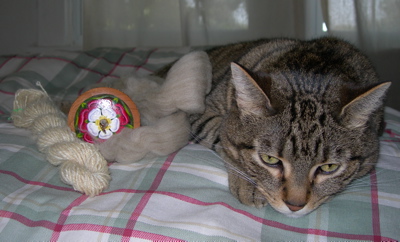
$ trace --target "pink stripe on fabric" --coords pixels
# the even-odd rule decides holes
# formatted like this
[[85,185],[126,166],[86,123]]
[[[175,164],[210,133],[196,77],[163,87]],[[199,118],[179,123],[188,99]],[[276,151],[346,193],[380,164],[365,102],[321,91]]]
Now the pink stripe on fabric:
[[[254,215],[246,211],[234,208],[227,204],[222,202],[208,203],[200,201],[190,197],[185,196],[181,194],[166,192],[156,192],[159,194],[164,194],[169,196],[174,197],[182,201],[198,205],[206,206],[217,205],[221,205],[237,213],[241,214],[267,226],[293,232],[304,234],[309,234],[340,238],[346,239],[371,240],[375,237],[371,235],[353,234],[349,234],[316,229],[300,228],[296,227],[270,220],[265,219]],[[392,239],[380,237],[383,239],[391,240]]]
[[[110,234],[114,232],[113,234],[118,235],[122,235],[125,229],[123,228],[119,228],[94,224],[78,223],[70,224],[62,225],[62,231],[90,231]],[[20,214],[2,210],[0,210],[0,217],[11,219],[17,221],[22,224],[29,227],[43,227],[50,230],[55,230],[55,228],[61,226],[59,224],[45,220],[34,221]],[[148,239],[162,241],[181,241],[168,236],[165,236],[148,232],[142,232],[137,234],[138,238],[144,239]]]
[[143,67],[146,63],[147,65],[147,63],[150,58],[150,56],[158,50],[158,48],[154,48],[156,49],[151,50],[145,60],[141,65],[137,66],[136,71],[137,71],[142,68],[143,69],[148,70],[146,71],[154,72],[154,71],[146,69]]
[[116,63],[113,63],[114,66],[113,67],[107,74],[102,76],[96,83],[100,83],[104,78],[106,76],[111,76],[111,75],[122,60],[127,53],[129,53],[134,52],[136,48],[134,48],[121,54],[120,58],[118,59]]
[[2,93],[8,95],[15,95],[15,93],[5,91],[1,90],[0,91]]
[[[121,78],[118,76],[111,75],[111,73],[115,70],[117,66],[121,66],[119,64],[122,60],[124,56],[128,53],[134,52],[136,48],[134,48],[121,54],[120,58],[115,63],[111,62],[104,58],[100,58],[92,57],[95,58],[98,60],[102,59],[109,63],[114,65],[113,67],[107,74],[103,75],[102,76],[99,80],[96,81],[96,83],[101,83],[104,78],[110,76],[116,78]],[[85,88],[83,88],[78,91],[78,96],[82,95],[82,93]],[[90,55],[86,53],[86,55],[90,56],[92,55]]]
[[389,134],[391,138],[392,137],[400,137],[400,135],[395,132],[391,129],[385,129],[385,133]]
[[139,231],[134,230],[137,220],[141,214],[148,202],[151,196],[156,190],[159,186],[167,170],[170,166],[174,158],[178,152],[179,151],[176,151],[168,156],[168,157],[159,171],[154,180],[149,190],[145,193],[133,212],[128,222],[127,223],[126,228],[123,234],[124,235],[122,241],[129,241],[129,238],[133,236],[138,236]]
[[[81,230],[90,231],[109,234],[120,235],[122,236],[124,231],[125,231],[125,228],[120,228],[108,226],[89,224],[75,223],[77,224],[67,224],[63,226],[63,231],[79,231]],[[158,234],[150,233],[151,232],[138,231],[137,235],[136,236],[137,238],[150,240],[157,241],[182,241],[171,237]]]
[[[154,193],[166,195],[177,198],[183,201],[189,202],[198,205],[209,206],[218,204],[229,208],[266,225],[284,230],[296,232],[304,234],[310,234],[333,237],[346,239],[363,240],[367,240],[371,241],[375,239],[378,239],[382,241],[397,241],[395,239],[380,236],[377,238],[373,235],[361,235],[347,234],[314,229],[306,229],[290,226],[273,221],[270,221],[253,215],[241,210],[232,208],[228,205],[221,202],[213,203],[208,203],[197,200],[196,199],[179,194],[168,192],[159,192],[155,191]],[[81,230],[85,230],[99,232],[104,232],[119,235],[123,235],[127,229],[99,225],[89,224],[72,224],[63,225],[44,220],[37,221],[33,221],[19,214],[13,213],[8,211],[0,210],[0,217],[10,218],[30,227],[44,227],[52,230],[57,226],[62,226],[62,231]],[[133,234],[138,238],[149,239],[151,234],[143,234],[144,232],[135,231],[137,232]],[[138,193],[146,193],[146,191],[125,189],[122,189],[117,192]],[[116,191],[105,193],[103,194],[108,194]]]
[[[17,58],[15,57],[17,56],[10,56],[9,58],[0,65],[0,69],[4,67],[2,66],[4,66],[13,59]],[[1,83],[5,80],[3,79],[1,79],[0,82]],[[15,72],[14,70],[13,72]]]
[[34,59],[38,57],[36,56],[32,57],[26,58],[26,61],[14,72],[18,72],[21,71],[23,67],[24,67],[30,62]]
[[390,143],[399,143],[400,141],[400,140],[382,140],[382,141]]
[[[119,61],[117,59],[117,62],[113,62],[108,59],[104,57],[98,57],[87,52],[84,52],[82,53],[94,59],[99,60],[104,60],[104,61],[114,65]],[[128,53],[134,52],[136,49],[137,48],[133,48],[129,50],[122,53],[124,54],[121,55],[124,55]],[[135,65],[122,65],[124,66],[131,67],[135,67]]]
[[0,68],[1,68],[16,56],[10,56],[7,58],[8,59],[4,61],[0,66]]
[[[97,57],[93,55],[86,52],[84,52],[82,53],[94,59],[99,60],[103,60],[108,63],[113,65],[117,64],[118,61],[117,59],[117,62],[113,62],[107,59],[108,58],[101,57]],[[128,53],[134,52],[137,49],[135,48],[132,49],[125,52],[123,52],[123,56],[124,55]],[[127,64],[121,65],[123,64],[119,64],[119,66],[130,67],[136,67],[136,65],[131,65]]]
[[22,182],[26,184],[32,185],[45,187],[63,191],[75,191],[75,190],[71,188],[58,186],[42,182],[35,181],[31,181],[23,178],[17,174],[13,172],[4,170],[0,170],[0,174],[4,174],[9,175]]
[[371,196],[372,216],[372,222],[374,237],[374,241],[382,241],[380,226],[380,221],[379,202],[379,198],[377,184],[378,184],[376,172],[374,169],[370,174],[371,184]]
[[126,67],[135,68],[136,71],[140,69],[144,69],[144,70],[149,72],[154,73],[154,70],[152,70],[142,65],[133,65],[121,64],[117,66],[122,67]]
[[0,217],[7,218],[17,221],[22,224],[29,227],[43,227],[52,230],[55,228],[56,224],[50,221],[44,220],[42,220],[34,221],[20,214],[3,210],[0,210]]
[[[154,72],[154,70],[151,70],[142,66],[142,65],[123,64],[118,64],[118,66],[123,67],[127,67],[140,68],[145,69],[145,70],[150,72]],[[99,60],[103,60],[111,64],[115,64],[115,62],[113,62],[103,57],[97,57],[86,52],[83,53],[90,57]],[[154,52],[159,49],[154,49],[149,52]],[[130,51],[131,52],[137,49],[134,49]],[[129,52],[129,51],[127,52],[128,54]],[[144,62],[147,63],[147,62],[148,61]],[[149,58],[148,56],[147,58]]]
[[385,129],[385,133],[390,134],[388,135],[392,138],[394,138],[394,140],[384,140],[382,141],[389,142],[400,142],[400,134],[397,134],[397,133],[390,129]]
[[83,195],[76,199],[65,209],[64,209],[60,215],[60,216],[54,229],[54,231],[51,237],[51,241],[57,241],[60,235],[60,233],[64,228],[64,224],[66,221],[72,208],[78,206],[83,203],[83,202],[89,198],[89,196]]
[[[302,234],[308,234],[324,236],[336,238],[348,239],[359,240],[368,240],[372,241],[374,239],[374,235],[352,234],[343,233],[317,229],[301,228],[296,227],[270,220],[265,219],[254,215],[250,213],[243,210],[237,209],[223,202],[214,202],[212,203],[208,202],[204,202],[191,197],[176,193],[163,191],[154,191],[150,194],[159,194],[169,196],[180,200],[189,203],[202,206],[207,206],[220,205],[225,207],[235,212],[243,215],[254,220],[255,221],[265,225],[283,230],[294,232]],[[108,194],[117,192],[134,193],[148,193],[150,192],[145,190],[125,189],[116,190],[104,193],[102,194]],[[383,240],[388,241],[393,241],[393,239],[386,237],[379,237]]]
[[[20,59],[27,59],[28,61],[28,62],[34,59],[37,60],[48,59],[52,60],[56,60],[68,63],[73,65],[80,69],[95,73],[104,76],[102,75],[107,75],[105,74],[95,70],[84,67],[81,66],[77,64],[71,60],[65,59],[58,57],[40,57],[34,56],[36,57],[29,57],[17,56],[13,58]],[[119,78],[119,76],[111,76],[114,77]]]

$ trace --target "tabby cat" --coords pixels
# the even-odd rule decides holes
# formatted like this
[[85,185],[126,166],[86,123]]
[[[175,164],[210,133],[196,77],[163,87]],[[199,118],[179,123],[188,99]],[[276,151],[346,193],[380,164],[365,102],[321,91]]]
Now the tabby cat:
[[288,216],[297,217],[307,214],[336,194],[342,191],[351,181],[368,173],[374,166],[378,159],[379,147],[378,137],[383,129],[383,102],[390,83],[380,83],[376,73],[368,59],[351,45],[336,38],[327,37],[309,41],[304,41],[289,39],[269,39],[233,44],[215,48],[208,51],[213,70],[213,88],[206,98],[206,112],[190,117],[194,141],[215,150],[224,159],[229,175],[230,192],[244,204],[259,207],[269,204],[276,210]]

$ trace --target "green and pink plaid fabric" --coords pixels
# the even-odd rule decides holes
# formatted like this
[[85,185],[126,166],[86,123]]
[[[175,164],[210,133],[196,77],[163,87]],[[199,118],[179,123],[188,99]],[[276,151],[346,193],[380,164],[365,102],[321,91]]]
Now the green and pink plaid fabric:
[[135,241],[139,240],[178,241],[380,241],[397,241],[400,237],[400,112],[390,108],[386,109],[386,130],[381,139],[380,159],[376,169],[370,174],[352,183],[348,189],[309,215],[297,219],[285,217],[267,206],[261,209],[244,206],[231,196],[228,189],[227,174],[222,161],[214,152],[198,145],[190,144],[169,156],[146,159],[127,165],[115,163],[109,165],[112,177],[110,187],[100,195],[92,198],[82,195],[60,181],[57,167],[51,166],[37,149],[32,136],[27,130],[15,128],[9,119],[15,92],[21,88],[37,88],[35,84],[39,80],[54,100],[74,100],[85,86],[137,72],[148,74],[188,52],[189,48],[171,49],[121,49],[103,48],[85,52],[56,52],[38,55],[0,57],[0,241]]

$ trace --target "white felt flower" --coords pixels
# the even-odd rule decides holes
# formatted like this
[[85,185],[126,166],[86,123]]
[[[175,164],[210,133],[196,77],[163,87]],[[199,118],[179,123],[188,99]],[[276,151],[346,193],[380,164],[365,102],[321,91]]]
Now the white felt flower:
[[89,123],[87,125],[88,130],[91,135],[98,137],[101,139],[107,139],[111,137],[119,128],[120,126],[120,122],[115,111],[113,109],[109,108],[96,108],[92,110],[91,110],[89,114],[88,115],[88,119]]

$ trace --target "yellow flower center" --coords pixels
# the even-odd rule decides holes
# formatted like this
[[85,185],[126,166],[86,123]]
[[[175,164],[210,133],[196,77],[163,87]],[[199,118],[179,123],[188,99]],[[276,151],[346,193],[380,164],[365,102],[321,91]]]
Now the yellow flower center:
[[104,132],[109,129],[110,129],[110,125],[109,124],[111,123],[111,119],[107,118],[108,117],[101,115],[103,116],[101,116],[97,119],[95,123],[99,129],[100,130]]

